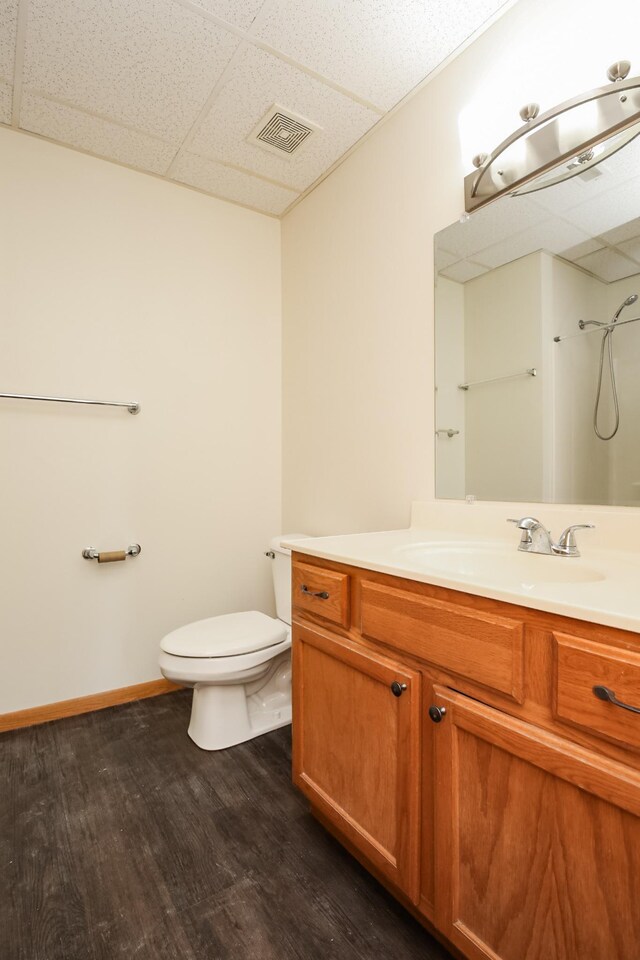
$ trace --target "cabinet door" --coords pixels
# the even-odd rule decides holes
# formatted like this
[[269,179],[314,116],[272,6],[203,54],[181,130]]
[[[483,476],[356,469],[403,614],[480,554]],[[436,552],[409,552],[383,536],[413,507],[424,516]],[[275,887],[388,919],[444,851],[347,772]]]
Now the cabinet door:
[[436,921],[442,932],[472,960],[638,960],[640,945],[640,776],[630,769],[453,692],[435,688],[434,705],[446,710],[435,732]]
[[347,640],[325,637],[296,625],[293,644],[294,746],[294,781],[314,805],[373,866],[416,903],[419,883],[420,701],[420,674]]

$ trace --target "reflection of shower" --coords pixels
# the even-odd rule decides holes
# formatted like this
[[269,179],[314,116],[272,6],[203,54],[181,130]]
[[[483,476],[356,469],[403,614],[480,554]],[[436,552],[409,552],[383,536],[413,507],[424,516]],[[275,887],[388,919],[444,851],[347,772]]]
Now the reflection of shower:
[[[610,323],[606,324],[596,321],[579,321],[580,330],[591,325],[604,328],[601,344],[599,370],[593,422],[594,432],[599,439],[607,441],[612,439],[618,431],[620,420],[620,416],[612,349],[613,335],[617,321],[624,308],[633,304],[638,300],[638,294],[632,294],[622,303],[614,315]],[[610,435],[603,435],[598,429],[598,419],[601,396],[605,346],[607,347],[608,357],[609,375],[615,414],[615,425]]]

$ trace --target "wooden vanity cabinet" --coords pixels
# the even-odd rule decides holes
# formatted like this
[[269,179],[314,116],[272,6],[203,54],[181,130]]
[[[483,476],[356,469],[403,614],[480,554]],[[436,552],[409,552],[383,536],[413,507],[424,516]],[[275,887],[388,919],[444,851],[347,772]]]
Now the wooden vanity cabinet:
[[360,648],[349,640],[330,637],[297,626],[293,651],[293,670],[296,676],[294,702],[294,781],[311,802],[378,871],[412,901],[417,902],[419,890],[420,828],[420,737],[421,731],[420,674],[386,657]]
[[640,703],[640,636],[306,557],[304,564],[318,567],[319,585],[329,573],[348,577],[347,626],[332,625],[293,595],[294,781],[309,798],[313,812],[433,931],[467,960],[639,960],[640,948],[640,716],[595,698],[592,686],[607,683],[629,701]]
[[617,763],[447,689],[435,687],[433,701],[447,712],[435,735],[435,863],[437,883],[435,924],[471,960],[635,960],[640,954],[640,775]]

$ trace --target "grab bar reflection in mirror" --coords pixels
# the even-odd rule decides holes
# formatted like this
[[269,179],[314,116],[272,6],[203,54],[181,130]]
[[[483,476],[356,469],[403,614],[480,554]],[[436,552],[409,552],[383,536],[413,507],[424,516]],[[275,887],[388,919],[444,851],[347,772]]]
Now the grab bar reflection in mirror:
[[509,375],[490,378],[458,384],[458,389],[466,391],[471,387],[491,383],[510,380],[522,377],[537,377],[537,368],[529,368],[522,372]]
[[32,395],[28,395],[0,392],[0,398],[48,402],[91,405],[118,407],[125,407],[131,415],[137,415],[140,411],[140,404],[136,402],[117,402],[86,399],[81,399]]

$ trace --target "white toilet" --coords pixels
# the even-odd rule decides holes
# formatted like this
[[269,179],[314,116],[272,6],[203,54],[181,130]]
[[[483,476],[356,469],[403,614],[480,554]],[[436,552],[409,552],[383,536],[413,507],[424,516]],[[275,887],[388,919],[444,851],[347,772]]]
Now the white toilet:
[[277,620],[257,611],[227,614],[190,623],[171,632],[162,639],[159,665],[164,678],[194,689],[188,734],[201,749],[218,751],[291,723],[291,551],[282,547],[280,542],[304,538],[303,533],[274,537],[267,555],[272,559]]

